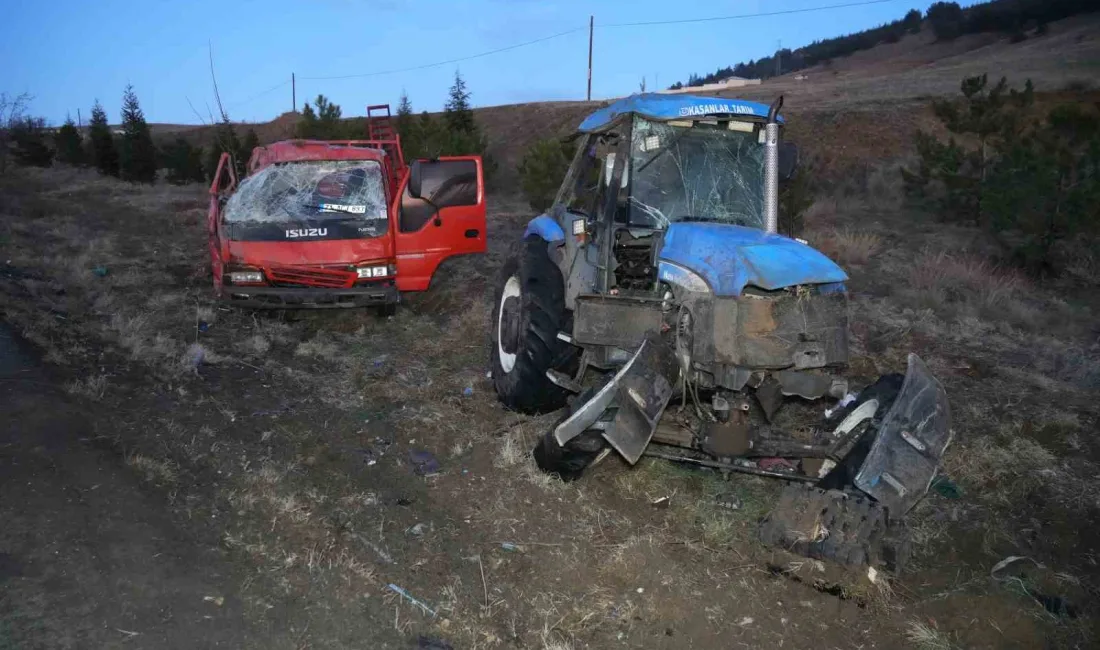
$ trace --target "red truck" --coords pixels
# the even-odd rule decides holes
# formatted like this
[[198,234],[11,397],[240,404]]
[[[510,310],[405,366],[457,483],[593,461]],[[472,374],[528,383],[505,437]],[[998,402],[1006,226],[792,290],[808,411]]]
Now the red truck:
[[247,165],[248,175],[238,183],[229,154],[223,154],[211,186],[208,219],[209,241],[214,286],[217,296],[229,303],[247,307],[295,308],[378,307],[392,313],[402,291],[424,291],[442,260],[455,255],[486,251],[486,213],[482,160],[474,155],[404,162],[398,134],[390,126],[388,105],[368,108],[368,140],[327,141],[289,140],[255,148]]

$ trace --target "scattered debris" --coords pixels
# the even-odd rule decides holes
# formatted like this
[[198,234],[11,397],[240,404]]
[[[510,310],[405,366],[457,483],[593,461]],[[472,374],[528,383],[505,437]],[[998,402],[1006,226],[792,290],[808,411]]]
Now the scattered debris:
[[420,635],[417,640],[417,648],[425,650],[453,650],[453,646],[447,642],[441,639]]
[[1027,556],[1008,556],[994,565],[990,572],[990,577],[996,580],[1003,580],[997,574],[1007,567],[1017,562],[1026,560],[1032,562],[1037,568],[1044,568],[1044,566],[1031,558]]
[[1061,596],[1044,593],[1033,586],[1031,582],[1023,577],[1016,575],[1006,576],[1000,574],[1010,566],[1024,561],[1031,562],[1037,569],[1046,569],[1044,565],[1027,556],[1008,556],[993,566],[990,572],[991,578],[1018,590],[1023,594],[1035,599],[1047,612],[1054,616],[1059,617],[1077,618],[1077,609]]
[[184,365],[196,370],[202,365],[206,357],[206,350],[201,344],[193,343],[187,349],[183,356]]
[[206,596],[203,598],[204,602],[210,602],[220,607],[224,604],[224,596]]
[[868,567],[867,576],[869,580],[872,584],[876,584],[878,579],[878,571],[873,567]]
[[775,457],[773,458],[762,458],[757,461],[758,468],[768,471],[772,471],[789,472],[793,473],[797,471],[795,467],[791,462],[784,458]]
[[831,419],[833,415],[847,406],[857,399],[858,394],[849,392],[840,400],[837,403],[834,407],[825,409],[824,414],[827,419]]
[[754,618],[745,616],[739,622],[739,626],[743,626],[742,627],[750,625],[754,623]]
[[636,589],[636,593],[641,594],[643,594],[645,590],[644,589],[643,587],[640,587]]
[[414,597],[398,585],[391,583],[386,586],[391,590],[406,599],[406,600],[422,609],[426,613],[434,618],[436,615],[436,611],[430,608],[428,605]]
[[93,274],[100,278],[105,277],[109,274],[109,269],[105,266],[97,266],[92,269]]
[[430,523],[426,523],[420,522],[407,529],[407,533],[417,537],[422,537],[426,533],[431,531],[432,527]]
[[718,495],[715,500],[715,504],[716,506],[730,510],[739,510],[742,505],[740,498],[732,494]]
[[513,543],[509,542],[501,542],[501,548],[506,551],[513,552],[522,552],[519,546]]
[[466,386],[463,390],[463,395],[469,397],[467,396],[472,396],[474,391],[472,387],[473,386]]
[[936,477],[931,484],[931,488],[935,490],[940,495],[949,499],[959,499],[962,495],[962,489],[953,481],[947,477],[941,474]]
[[658,508],[666,509],[669,507],[671,496],[663,496],[652,501],[651,505]]
[[413,466],[416,474],[422,476],[426,476],[435,474],[439,472],[441,467],[439,462],[430,451],[414,449],[409,451],[409,459]]
[[205,333],[209,330],[210,324],[205,321],[198,321],[197,328],[200,333]]

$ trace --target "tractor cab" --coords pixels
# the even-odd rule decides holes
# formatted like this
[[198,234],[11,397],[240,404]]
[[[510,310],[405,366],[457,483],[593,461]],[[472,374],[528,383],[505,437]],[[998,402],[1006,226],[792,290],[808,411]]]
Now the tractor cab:
[[[518,256],[504,266],[493,324],[493,382],[500,399],[511,408],[532,413],[570,407],[534,450],[540,468],[569,478],[612,448],[632,465],[646,453],[721,469],[823,484],[871,496],[895,517],[905,514],[925,492],[950,437],[946,394],[921,360],[912,354],[906,375],[888,376],[854,395],[844,374],[849,358],[847,274],[836,263],[804,242],[778,233],[778,184],[796,172],[797,149],[782,142],[782,97],[770,106],[753,102],[684,95],[640,94],[611,103],[579,124],[579,148],[550,211],[529,221]],[[814,400],[842,400],[836,421],[823,422]]]

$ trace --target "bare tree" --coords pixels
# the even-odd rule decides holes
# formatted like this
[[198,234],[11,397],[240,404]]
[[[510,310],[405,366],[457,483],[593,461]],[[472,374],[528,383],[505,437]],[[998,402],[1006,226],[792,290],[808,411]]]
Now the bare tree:
[[24,121],[28,105],[33,98],[29,93],[23,93],[16,96],[10,96],[5,93],[0,93],[0,173],[4,173],[7,167],[7,163],[13,130],[16,126]]

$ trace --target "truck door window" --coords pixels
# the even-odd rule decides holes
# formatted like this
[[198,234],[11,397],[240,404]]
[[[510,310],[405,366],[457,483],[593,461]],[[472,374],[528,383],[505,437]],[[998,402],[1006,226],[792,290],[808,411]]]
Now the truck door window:
[[406,185],[402,198],[400,213],[400,232],[414,232],[420,230],[434,216],[436,207],[440,209],[452,206],[470,206],[478,204],[478,184],[477,163],[472,160],[421,161],[421,194],[423,198],[418,199],[410,196]]

